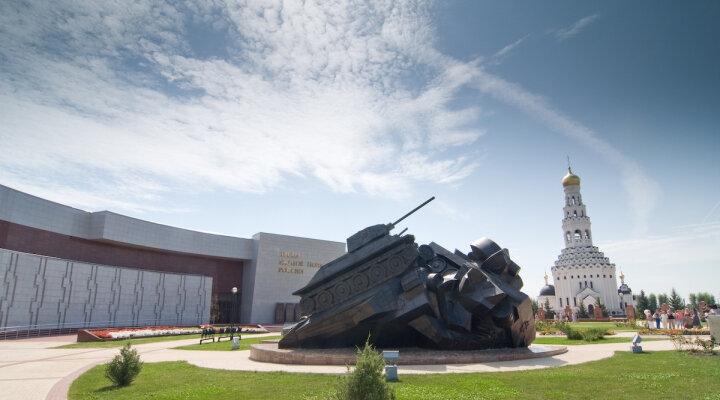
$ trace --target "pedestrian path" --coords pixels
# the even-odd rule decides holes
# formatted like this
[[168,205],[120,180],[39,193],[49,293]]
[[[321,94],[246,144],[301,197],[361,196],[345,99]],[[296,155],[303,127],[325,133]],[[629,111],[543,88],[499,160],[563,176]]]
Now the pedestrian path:
[[[93,366],[109,361],[118,352],[118,348],[55,349],[61,345],[75,342],[76,336],[6,341],[0,341],[0,399],[23,400],[65,399],[71,382]],[[197,343],[197,339],[188,339],[135,345],[143,362],[182,361],[204,368],[266,372],[274,371],[339,374],[346,372],[345,366],[289,365],[257,362],[249,359],[249,351],[203,351],[173,350],[174,347]],[[609,357],[616,351],[630,351],[630,343],[609,343],[593,345],[567,346],[567,353],[544,358],[474,364],[411,366],[399,365],[398,374],[405,374],[495,372],[536,369],[577,364]],[[670,340],[642,342],[645,351],[661,351],[674,349]]]

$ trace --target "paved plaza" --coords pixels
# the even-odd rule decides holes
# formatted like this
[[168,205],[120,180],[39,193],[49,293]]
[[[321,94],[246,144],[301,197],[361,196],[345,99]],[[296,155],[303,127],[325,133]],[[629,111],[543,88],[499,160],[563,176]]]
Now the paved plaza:
[[[87,370],[98,364],[107,362],[118,353],[118,348],[108,348],[57,349],[53,347],[75,342],[76,335],[56,337],[0,341],[0,399],[40,400],[45,399],[66,399],[68,389],[73,380]],[[249,359],[250,351],[200,351],[174,350],[175,347],[197,343],[198,339],[187,339],[143,344],[135,346],[144,362],[179,361],[183,360],[199,367],[232,370],[257,371],[275,371],[340,374],[347,370],[344,366],[292,365],[256,362]],[[536,369],[583,363],[610,357],[616,351],[630,351],[630,343],[611,343],[607,344],[568,346],[567,353],[545,358],[475,364],[398,366],[399,374],[494,372]],[[645,341],[641,344],[646,351],[672,350],[673,346],[670,340]],[[618,332],[618,336],[632,336],[633,332]],[[277,335],[273,333],[266,336]]]

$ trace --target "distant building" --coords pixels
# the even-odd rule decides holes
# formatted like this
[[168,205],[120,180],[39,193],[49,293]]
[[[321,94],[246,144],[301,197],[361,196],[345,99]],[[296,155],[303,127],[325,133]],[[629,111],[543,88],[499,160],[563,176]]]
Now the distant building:
[[568,172],[562,180],[565,196],[562,225],[565,246],[551,270],[554,284],[549,284],[545,275],[545,284],[538,297],[538,305],[543,306],[548,299],[554,312],[562,313],[568,306],[573,313],[578,312],[581,303],[591,317],[598,301],[605,306],[610,316],[624,316],[626,304],[635,305],[633,294],[621,275],[622,285],[618,287],[616,277],[616,267],[592,242],[591,224],[580,191],[580,178],[568,168]]
[[345,243],[258,232],[251,239],[205,233],[145,221],[107,211],[87,212],[43,199],[0,185],[0,331],[12,329],[37,329],[161,325],[193,325],[211,323],[270,323],[292,321],[299,317],[295,305],[300,299],[291,293],[305,286],[321,266],[345,253]]

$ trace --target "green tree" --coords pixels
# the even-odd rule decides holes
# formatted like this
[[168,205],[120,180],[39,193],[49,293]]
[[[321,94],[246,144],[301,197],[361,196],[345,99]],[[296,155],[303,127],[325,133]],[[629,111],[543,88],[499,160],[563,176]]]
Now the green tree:
[[672,287],[670,296],[668,300],[669,301],[668,305],[673,309],[676,310],[684,309],[685,308],[685,304],[684,300],[680,297],[674,288],[673,289]]
[[645,290],[641,290],[639,295],[637,297],[636,302],[637,306],[637,310],[636,317],[642,319],[646,319],[646,317],[644,313],[644,310],[649,309],[650,305],[649,304],[649,300],[644,291]]
[[578,314],[578,318],[589,318],[589,316],[587,312],[587,310],[582,299],[581,298],[579,305],[578,304],[579,309]]
[[336,389],[335,398],[339,400],[377,400],[396,399],[394,391],[385,381],[383,377],[383,372],[385,364],[381,355],[369,342],[369,336],[363,349],[358,349],[355,369],[351,371],[349,365],[347,374],[340,377]]
[[651,293],[650,294],[648,297],[648,306],[652,313],[654,313],[658,308],[657,298],[655,294]]
[[690,293],[689,297],[690,303],[691,308],[698,308],[701,301],[705,301],[709,305],[716,304],[716,300],[714,296],[707,292],[699,292],[697,293]]
[[555,315],[555,313],[553,310],[549,301],[549,298],[546,298],[545,302],[543,306],[546,312],[546,318],[549,319],[554,319]]
[[600,308],[601,310],[603,318],[604,317],[609,317],[609,313],[607,309],[603,303],[602,303],[600,298],[598,298],[596,302],[595,306]]
[[120,350],[120,354],[115,356],[112,360],[105,365],[105,377],[118,386],[128,386],[141,371],[143,362],[141,362],[136,349],[131,349],[130,343],[128,343]]
[[660,293],[662,294],[658,294],[657,298],[658,306],[661,307],[663,303],[664,304],[668,304],[669,305],[668,295],[664,293]]

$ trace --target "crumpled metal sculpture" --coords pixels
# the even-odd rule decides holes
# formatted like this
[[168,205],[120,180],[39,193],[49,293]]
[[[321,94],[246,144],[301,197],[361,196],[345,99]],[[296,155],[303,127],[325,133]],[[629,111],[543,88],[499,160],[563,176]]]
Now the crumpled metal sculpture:
[[455,350],[464,350],[509,347],[527,347],[535,339],[535,327],[530,298],[519,290],[523,284],[518,274],[520,267],[510,259],[508,251],[485,237],[473,243],[469,255],[457,250],[453,253],[434,243],[417,246],[413,235],[389,234],[396,224],[432,200],[432,198],[394,223],[375,225],[362,230],[347,239],[348,253],[324,265],[306,286],[293,294],[301,296],[300,307],[304,317],[279,342],[279,348],[328,348],[360,346],[368,339],[377,347],[416,347]]

